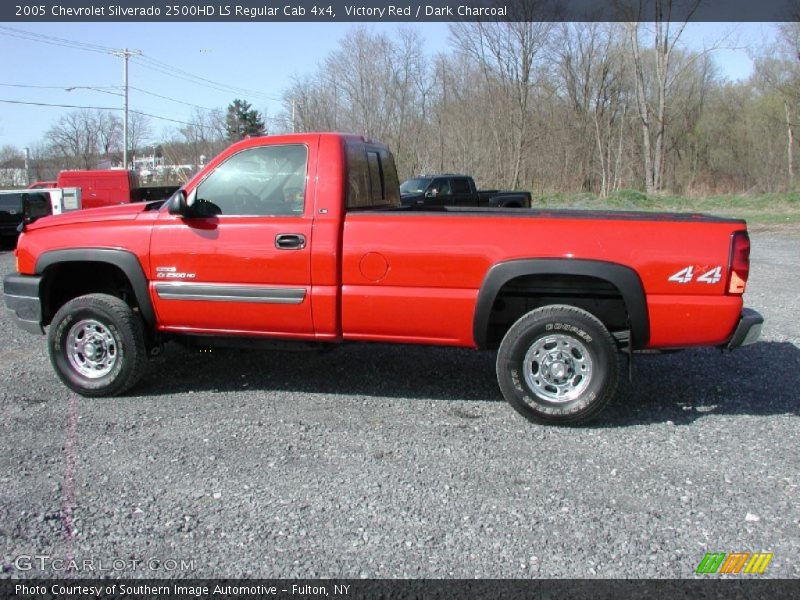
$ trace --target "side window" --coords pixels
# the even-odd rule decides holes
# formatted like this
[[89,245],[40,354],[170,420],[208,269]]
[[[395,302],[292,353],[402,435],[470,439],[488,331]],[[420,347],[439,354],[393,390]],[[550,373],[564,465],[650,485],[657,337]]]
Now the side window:
[[451,195],[451,189],[450,184],[448,179],[442,178],[437,178],[429,185],[428,191],[433,192],[435,197]]
[[470,192],[470,188],[468,183],[465,178],[451,178],[452,183],[453,193],[458,194],[464,194]]
[[52,208],[49,193],[45,192],[43,193],[33,193],[23,194],[22,198],[24,199],[26,195],[29,203],[30,216],[36,218],[49,215],[52,211]]
[[304,209],[307,163],[307,148],[303,145],[280,145],[247,149],[232,156],[219,166],[198,186],[195,201],[201,214],[272,216],[277,215],[302,215]]
[[348,176],[347,208],[367,208],[371,206],[370,178],[363,144],[349,143],[346,146],[346,153]]
[[383,178],[381,168],[379,156],[377,152],[367,151],[368,164],[371,186],[371,205],[376,206],[382,204],[384,196]]
[[384,197],[384,201],[387,205],[396,207],[401,205],[400,193],[399,188],[400,185],[395,164],[393,155],[386,149],[381,149],[380,154],[381,164],[383,177]]
[[346,152],[348,176],[348,184],[346,205],[347,209],[364,209],[400,207],[400,201],[399,182],[393,157],[389,151],[384,148],[369,146],[359,143],[347,143]]

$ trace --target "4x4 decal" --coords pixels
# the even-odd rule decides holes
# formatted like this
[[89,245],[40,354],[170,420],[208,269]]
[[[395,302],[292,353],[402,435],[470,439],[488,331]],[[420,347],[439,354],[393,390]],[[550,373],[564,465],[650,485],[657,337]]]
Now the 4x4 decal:
[[705,271],[701,274],[694,278],[695,270],[693,266],[687,266],[673,274],[667,280],[683,284],[690,283],[693,279],[696,282],[711,284],[717,284],[722,278],[722,268],[717,266]]

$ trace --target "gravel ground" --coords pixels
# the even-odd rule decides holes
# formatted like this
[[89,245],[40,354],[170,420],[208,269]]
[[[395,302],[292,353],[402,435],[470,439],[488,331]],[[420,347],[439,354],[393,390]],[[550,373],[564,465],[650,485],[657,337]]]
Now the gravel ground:
[[[493,355],[468,351],[358,344],[323,353],[197,352],[171,345],[127,398],[90,400],[70,394],[57,380],[46,357],[45,339],[16,330],[2,310],[0,357],[0,550],[5,576],[41,576],[41,571],[18,571],[20,554],[102,561],[143,561],[138,569],[117,572],[125,576],[276,577],[690,577],[706,551],[773,551],[766,577],[800,577],[800,530],[798,425],[800,349],[798,234],[769,231],[753,235],[753,264],[747,302],[768,318],[761,343],[729,354],[704,349],[637,359],[634,379],[596,425],[574,430],[531,425],[503,402],[494,377]],[[13,270],[13,255],[1,252],[0,274]]]

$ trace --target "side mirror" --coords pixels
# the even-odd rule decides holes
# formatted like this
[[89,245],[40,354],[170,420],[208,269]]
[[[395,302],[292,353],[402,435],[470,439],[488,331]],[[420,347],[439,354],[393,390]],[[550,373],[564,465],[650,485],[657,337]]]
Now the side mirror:
[[425,198],[435,198],[436,196],[436,191],[434,190],[430,190],[432,191],[426,191],[424,195]]
[[179,189],[172,197],[169,202],[168,213],[175,215],[179,215],[186,216],[188,208],[187,201],[187,197],[185,192],[183,189]]
[[197,199],[197,189],[193,190],[188,196],[184,190],[180,188],[171,199],[168,210],[170,214],[179,215],[186,219],[202,219],[215,217],[222,214],[222,210],[214,203],[201,198]]

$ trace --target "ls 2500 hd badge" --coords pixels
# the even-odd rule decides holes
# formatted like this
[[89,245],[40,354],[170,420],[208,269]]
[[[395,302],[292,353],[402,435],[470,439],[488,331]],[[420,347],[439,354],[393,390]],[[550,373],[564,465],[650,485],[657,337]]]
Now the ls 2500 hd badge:
[[177,271],[176,267],[172,266],[166,267],[156,267],[156,278],[181,279],[193,279],[196,277],[196,273],[178,272]]

